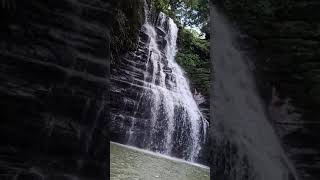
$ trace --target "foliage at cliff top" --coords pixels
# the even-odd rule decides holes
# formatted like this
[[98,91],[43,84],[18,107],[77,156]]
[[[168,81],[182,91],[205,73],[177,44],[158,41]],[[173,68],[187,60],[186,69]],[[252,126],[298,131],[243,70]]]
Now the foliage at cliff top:
[[200,29],[202,33],[209,34],[208,31],[209,9],[208,0],[153,0],[154,5],[158,10],[163,12],[175,20],[175,22],[183,27],[188,27]]

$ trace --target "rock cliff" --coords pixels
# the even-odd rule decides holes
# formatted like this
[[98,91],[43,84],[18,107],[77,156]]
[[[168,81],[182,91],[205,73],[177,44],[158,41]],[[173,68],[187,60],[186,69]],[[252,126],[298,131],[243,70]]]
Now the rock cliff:
[[111,8],[108,2],[97,0],[67,0],[51,1],[3,0],[1,8],[0,54],[1,58],[0,67],[0,116],[0,179],[34,180],[39,179],[51,180],[56,179],[107,179],[108,135],[107,131],[108,117],[108,99],[109,49]]
[[265,100],[268,112],[276,130],[281,138],[286,150],[293,161],[302,179],[307,180],[314,180],[319,179],[320,137],[319,129],[320,127],[318,106],[319,108],[319,54],[320,45],[319,34],[320,20],[319,15],[320,5],[318,1],[302,1],[284,0],[278,1],[270,0],[256,1],[246,0],[234,1],[232,0],[222,1],[217,0],[212,2],[218,5],[225,12],[243,34],[239,38],[239,48],[243,50],[244,54],[253,57],[258,85],[262,96]]

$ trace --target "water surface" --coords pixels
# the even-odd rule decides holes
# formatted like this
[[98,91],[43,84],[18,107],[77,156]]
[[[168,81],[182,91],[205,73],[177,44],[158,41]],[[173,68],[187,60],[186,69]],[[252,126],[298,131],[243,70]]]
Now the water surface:
[[148,151],[116,143],[110,143],[110,174],[111,180],[166,180],[210,180],[208,167],[178,159],[166,156]]

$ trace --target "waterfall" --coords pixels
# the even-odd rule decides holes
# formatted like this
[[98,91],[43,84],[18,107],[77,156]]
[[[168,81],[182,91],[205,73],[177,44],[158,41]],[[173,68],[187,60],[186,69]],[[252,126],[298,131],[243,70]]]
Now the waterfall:
[[214,72],[213,109],[213,121],[211,126],[212,140],[214,143],[213,157],[215,167],[211,170],[213,178],[221,180],[227,179],[248,180],[298,180],[294,167],[288,159],[274,130],[266,115],[265,108],[257,92],[256,85],[247,58],[234,45],[234,41],[236,34],[227,21],[214,6],[211,11],[211,26],[213,34],[212,44]]
[[111,133],[116,141],[160,153],[185,159],[191,161],[197,161],[202,146],[205,142],[208,123],[201,113],[190,89],[188,81],[182,68],[176,63],[175,58],[177,50],[177,43],[178,29],[174,21],[163,13],[160,12],[155,22],[151,22],[149,8],[145,2],[145,23],[141,29],[139,37],[139,42],[136,50],[125,57],[121,60],[121,67],[114,71],[111,78],[112,82],[112,102],[114,107],[112,111]]

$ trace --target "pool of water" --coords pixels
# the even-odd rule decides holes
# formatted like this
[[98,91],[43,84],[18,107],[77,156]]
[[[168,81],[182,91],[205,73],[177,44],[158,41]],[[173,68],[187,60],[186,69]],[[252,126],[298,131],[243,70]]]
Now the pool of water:
[[182,160],[170,157],[144,150],[116,143],[110,142],[110,174],[111,180],[177,180],[210,180],[210,172],[208,167],[201,165],[192,163]]

